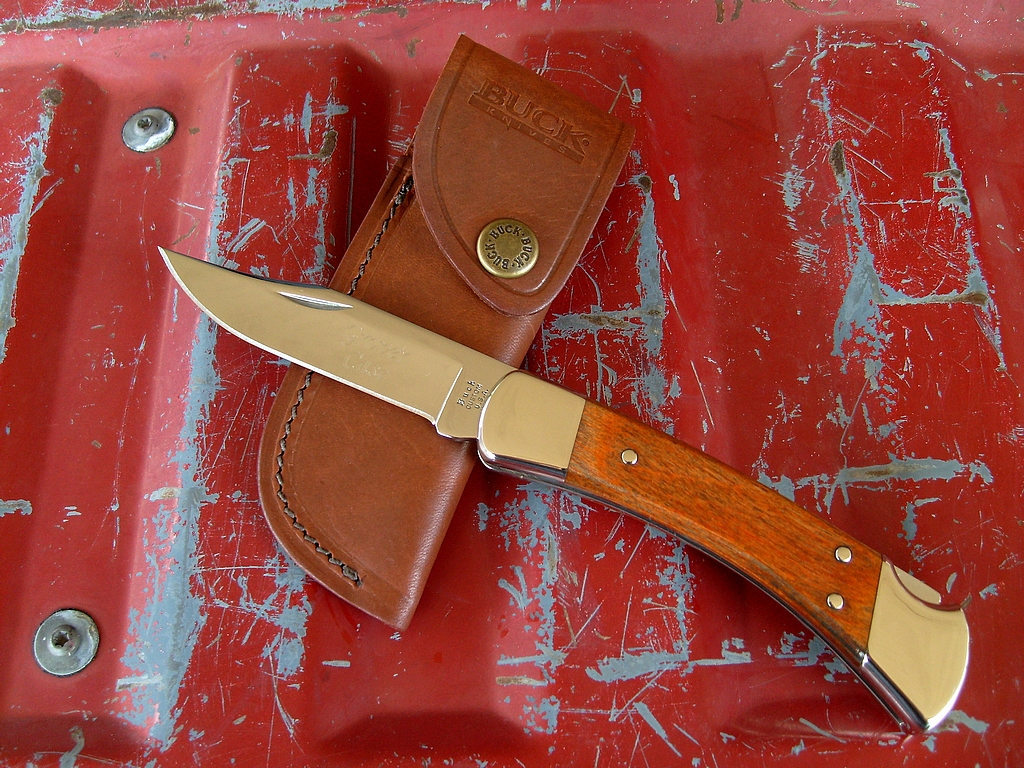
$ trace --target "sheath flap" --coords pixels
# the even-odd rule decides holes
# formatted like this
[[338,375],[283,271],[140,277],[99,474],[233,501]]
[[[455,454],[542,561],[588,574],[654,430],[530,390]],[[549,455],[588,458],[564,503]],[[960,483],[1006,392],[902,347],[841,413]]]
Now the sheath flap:
[[[586,242],[615,181],[633,135],[632,128],[528,70],[462,36],[428,102],[415,139],[413,173],[427,224],[441,251],[478,296],[493,308],[507,315],[532,314],[547,306],[566,280]],[[478,239],[485,228],[502,219],[514,219],[533,231],[537,258],[528,272],[517,277],[495,276],[485,269],[478,254]]]

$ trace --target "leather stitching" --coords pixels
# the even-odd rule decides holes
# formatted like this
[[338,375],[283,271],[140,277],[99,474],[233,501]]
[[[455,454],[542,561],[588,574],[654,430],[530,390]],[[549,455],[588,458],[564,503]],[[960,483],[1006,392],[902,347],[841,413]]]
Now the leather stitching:
[[[288,418],[285,423],[282,437],[279,442],[279,451],[276,457],[277,470],[274,476],[277,486],[276,494],[292,524],[315,549],[317,553],[325,556],[330,564],[340,568],[343,575],[357,586],[361,585],[361,579],[357,571],[349,565],[338,559],[315,538],[308,531],[291,508],[284,487],[283,469],[284,465],[284,457],[294,421],[297,417],[299,408],[312,381],[312,371],[307,371],[303,384],[298,390]],[[406,199],[414,183],[411,175],[403,184],[393,199],[389,211],[358,269],[349,289],[347,295],[353,294],[390,223]]]
[[289,418],[285,424],[283,436],[279,442],[280,450],[276,456],[277,470],[274,477],[278,488],[276,494],[283,506],[283,510],[292,522],[293,526],[302,533],[304,539],[313,545],[317,553],[324,555],[330,564],[340,567],[344,576],[353,581],[356,586],[361,586],[361,579],[357,571],[342,561],[335,558],[332,552],[323,547],[315,537],[310,534],[303,524],[299,521],[295,512],[291,509],[287,496],[284,491],[283,471],[284,463],[284,455],[287,448],[287,442],[291,433],[292,425],[297,416],[299,407],[304,400],[305,392],[312,380],[312,371],[308,371],[303,384],[298,391],[295,401],[292,406]]
[[400,188],[393,200],[388,214],[382,222],[382,225],[359,267],[356,275],[353,279],[347,295],[352,295],[363,276],[376,248],[379,244],[397,210],[404,202],[413,185],[413,177],[410,175]]

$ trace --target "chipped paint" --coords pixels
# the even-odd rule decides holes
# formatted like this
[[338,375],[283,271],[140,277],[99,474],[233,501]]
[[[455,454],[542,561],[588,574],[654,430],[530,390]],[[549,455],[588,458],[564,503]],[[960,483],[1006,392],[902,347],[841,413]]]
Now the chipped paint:
[[524,714],[525,731],[529,733],[533,731],[552,735],[556,730],[561,706],[559,700],[553,696],[537,700],[533,697],[526,695],[523,708]]
[[552,496],[558,492],[545,485],[537,483],[527,483],[521,488],[516,500],[506,504],[500,514],[501,537],[507,550],[514,546],[524,552],[524,558],[541,566],[530,576],[539,578],[537,584],[528,584],[524,566],[511,566],[518,586],[504,578],[499,579],[498,585],[509,594],[513,605],[536,624],[536,656],[511,658],[503,655],[498,661],[499,665],[534,663],[547,681],[553,680],[554,671],[564,662],[565,654],[555,649],[554,636],[556,625],[554,589],[558,576],[558,550],[557,537],[552,528]]
[[800,718],[799,722],[806,727],[818,735],[828,739],[836,741],[842,744],[846,744],[846,739],[841,738],[834,733],[823,728],[817,725],[805,718]]
[[524,572],[522,566],[512,566],[512,571],[517,577],[519,583],[518,587],[514,586],[507,580],[503,578],[498,580],[498,586],[507,591],[512,596],[512,604],[524,612],[530,600],[527,593],[527,589]]
[[971,481],[978,477],[984,484],[991,484],[993,480],[992,473],[981,460],[966,465],[954,459],[944,460],[930,458],[901,460],[893,457],[889,464],[846,468],[839,472],[835,479],[836,484],[843,486],[893,480],[909,480],[913,481],[934,480],[950,480],[958,476],[967,475]]
[[346,115],[349,111],[349,107],[336,101],[333,94],[334,88],[337,84],[337,79],[331,79],[331,91],[324,104],[322,109],[314,111],[312,93],[307,92],[300,118],[300,124],[307,146],[310,142],[314,117],[327,119],[328,130],[324,133],[324,146],[318,154],[315,159],[327,159],[334,150],[326,151],[327,146],[336,145],[337,132],[333,130],[333,117]]
[[31,515],[33,510],[31,502],[21,499],[19,500],[4,500],[0,501],[0,518],[18,513],[22,515]]
[[481,502],[477,504],[476,512],[478,523],[478,531],[486,531],[487,526],[490,515],[490,509],[486,503]]
[[638,275],[637,289],[638,299],[636,306],[620,310],[607,310],[600,306],[600,286],[594,286],[598,294],[598,303],[587,313],[566,313],[553,316],[542,327],[540,341],[545,350],[554,339],[590,337],[595,351],[596,381],[587,385],[587,395],[599,402],[610,403],[620,374],[604,363],[600,336],[605,333],[621,334],[631,343],[641,348],[633,363],[636,369],[629,379],[635,383],[630,394],[634,407],[660,429],[671,434],[675,423],[666,412],[668,401],[679,394],[678,384],[666,375],[662,351],[669,301],[662,281],[663,244],[658,234],[652,178],[645,173],[633,175],[629,182],[641,194],[641,209],[632,239],[625,249],[629,252],[636,250],[635,262]]
[[[866,204],[858,189],[845,156],[847,151],[854,152],[841,137],[833,142],[829,157],[838,189],[837,203],[845,214],[847,247],[851,265],[848,285],[835,322],[833,355],[843,358],[844,366],[853,359],[863,358],[868,378],[875,378],[881,369],[883,353],[892,336],[886,332],[880,306],[968,303],[977,307],[979,325],[999,358],[999,370],[1005,370],[998,313],[977,257],[976,234],[969,221],[972,217],[971,204],[962,171],[954,155],[947,117],[941,110],[926,115],[935,125],[935,137],[947,168],[923,174],[931,179],[935,196],[932,200],[896,201],[898,205],[933,205],[953,217],[958,240],[955,244],[964,247],[967,269],[964,288],[958,290],[914,296],[884,283],[876,267],[876,236],[868,233],[863,209]],[[810,99],[824,114],[828,136],[838,137],[830,89],[834,85],[821,78],[819,97]],[[790,211],[794,210],[792,192],[784,187],[784,202]],[[920,45],[918,53],[930,51],[932,46]]]
[[[869,246],[862,214],[860,200],[855,191],[844,157],[843,141],[838,141],[833,146],[830,156],[839,190],[839,200],[848,217],[847,244],[852,264],[848,285],[835,322],[832,355],[843,358],[844,368],[850,360],[864,358],[866,377],[875,377],[880,370],[883,351],[890,337],[884,330],[878,299],[882,294],[881,282],[875,267],[874,255]],[[823,96],[821,104],[827,104],[827,99]],[[856,340],[855,346],[846,344]]]
[[[564,664],[569,650],[575,646],[575,638],[564,648],[555,647],[554,634],[557,625],[554,592],[558,571],[558,553],[556,533],[552,528],[552,510],[581,504],[577,500],[543,485],[530,483],[522,488],[517,501],[507,504],[500,514],[500,533],[506,547],[522,549],[525,563],[541,562],[541,567],[528,574],[524,565],[512,565],[512,578],[499,579],[499,587],[509,594],[510,604],[528,620],[527,630],[537,635],[535,654],[520,656],[503,655],[497,660],[500,667],[535,665],[541,673],[541,678],[524,675],[498,676],[502,685],[540,686],[554,682],[559,667]],[[682,542],[649,525],[643,538],[667,540],[672,550],[658,570],[658,581],[674,594],[672,609],[677,626],[673,650],[624,651],[621,657],[603,659],[596,669],[586,669],[588,676],[601,682],[614,682],[663,673],[673,668],[687,674],[700,667],[751,663],[751,653],[743,649],[743,642],[739,637],[723,641],[721,657],[690,658],[685,623],[688,603],[692,596],[692,577],[687,549]],[[560,703],[555,695],[539,700],[527,696],[523,711],[527,728],[538,730],[542,721],[554,727],[552,717],[541,718],[537,708],[542,707],[550,715]],[[579,525],[572,516],[558,515],[570,528]],[[485,525],[488,518],[478,512],[478,519]],[[553,503],[557,494],[563,503]],[[577,637],[586,628],[586,624],[573,637]]]
[[236,253],[244,248],[252,238],[262,229],[268,225],[266,221],[254,217],[250,217],[249,221],[244,225],[240,227],[236,235],[226,246],[226,250],[231,253]]
[[303,153],[292,155],[288,158],[294,160],[329,160],[337,147],[337,131],[332,129],[325,132],[323,142],[319,151],[315,153]]
[[622,656],[606,658],[599,661],[597,667],[587,669],[587,675],[594,680],[607,683],[628,680],[686,667],[690,660],[688,650],[679,652],[661,651],[650,651],[636,654],[623,651]]
[[634,237],[637,243],[638,297],[638,313],[642,323],[642,338],[647,357],[640,384],[641,401],[634,403],[640,411],[651,417],[664,429],[671,429],[673,423],[662,411],[666,403],[669,384],[662,368],[658,366],[664,335],[664,321],[668,313],[668,304],[662,281],[661,267],[663,256],[663,248],[657,229],[652,181],[648,175],[639,175],[630,181],[641,191],[643,202],[640,218]]
[[999,596],[999,591],[997,583],[993,583],[979,591],[979,595],[982,599],[986,599],[992,597]]
[[992,473],[986,464],[980,460],[966,464],[954,459],[917,458],[899,459],[893,456],[888,464],[844,468],[833,475],[826,473],[793,479],[783,476],[775,480],[762,472],[758,480],[794,501],[797,489],[812,488],[816,499],[823,502],[825,510],[830,510],[837,490],[841,490],[845,501],[849,503],[848,488],[861,487],[869,489],[880,489],[895,481],[912,481],[916,482],[942,480],[947,481],[964,477],[970,482],[978,480],[985,485],[991,485],[994,481]]
[[[569,628],[571,638],[566,645],[556,645],[556,633],[560,625],[556,610],[561,603],[555,598],[559,577],[558,524],[575,531],[581,525],[580,508],[582,503],[576,496],[540,484],[528,483],[520,488],[514,500],[505,504],[498,515],[498,534],[506,549],[521,553],[523,565],[511,565],[511,574],[498,579],[498,587],[509,595],[509,606],[519,613],[524,621],[522,642],[533,646],[535,653],[517,656],[502,654],[496,662],[499,668],[532,665],[539,674],[495,675],[496,684],[509,688],[539,688],[555,683],[558,670],[577,646],[579,637],[598,613],[599,605],[575,631]],[[521,699],[523,727],[529,732],[555,733],[562,706],[560,698],[555,695],[539,698],[527,695]],[[490,517],[477,511],[480,525],[486,527]]]
[[942,501],[937,496],[931,498],[923,499],[908,503],[904,508],[905,512],[905,517],[903,523],[903,532],[901,535],[908,541],[913,541],[916,537],[918,528],[917,525],[917,509],[927,504]]
[[257,0],[249,5],[250,12],[257,13],[272,13],[281,16],[290,16],[302,19],[304,14],[316,11],[335,10],[340,6],[338,0]]
[[680,189],[678,180],[675,174],[671,174],[668,176],[668,180],[672,187],[672,195],[674,200],[678,201],[682,200],[681,199]]
[[665,743],[677,757],[681,757],[681,753],[671,742],[665,729],[662,725],[655,717],[647,705],[642,702],[635,702],[632,707],[641,717],[655,732]]
[[[778,87],[809,61],[811,69],[804,118],[811,130],[794,138],[789,150],[789,167],[780,180],[785,219],[795,234],[793,248],[801,273],[828,275],[831,263],[830,243],[819,227],[831,213],[812,204],[811,163],[827,162],[837,191],[830,205],[842,215],[846,289],[835,315],[832,336],[832,355],[839,358],[841,373],[851,373],[851,363],[863,366],[864,385],[852,408],[846,409],[837,393],[838,409],[826,417],[842,429],[838,448],[845,454],[854,420],[861,417],[869,435],[896,448],[906,417],[894,418],[909,360],[898,371],[890,352],[895,332],[901,331],[884,308],[963,303],[973,310],[979,328],[997,357],[996,370],[1006,371],[998,313],[977,255],[977,233],[966,179],[954,152],[950,116],[938,88],[937,48],[928,43],[879,42],[864,36],[819,28],[808,55],[781,76]],[[917,134],[932,125],[937,165],[922,175],[933,193],[911,201],[896,193],[892,199],[872,198],[873,179],[892,180],[883,161],[866,156],[865,138],[904,140],[886,133],[877,120],[855,115],[836,69],[826,65],[843,49],[870,48],[897,53],[908,44],[922,61],[923,80],[933,84],[934,99],[924,107],[912,106],[904,120],[918,119]],[[950,235],[928,247],[944,249],[960,284],[950,289],[944,280],[916,291],[904,281],[890,286],[883,277],[878,258],[888,255],[887,223],[896,231],[906,219],[889,213],[928,209],[930,226]],[[795,479],[770,473],[765,459],[777,429],[772,423],[754,468],[761,482],[793,500],[799,487],[814,486],[815,496],[829,510],[835,490],[855,484],[877,487],[871,478],[901,478],[910,467],[897,461],[887,467],[846,468],[835,474]],[[950,473],[963,474],[962,465],[938,463],[929,469],[915,459],[914,479],[949,479]],[[905,508],[903,537],[911,542],[917,534],[915,506]],[[980,461],[967,474],[991,484],[991,471]],[[791,48],[776,70],[800,50]]]
[[23,172],[18,184],[22,191],[15,214],[0,217],[0,364],[6,359],[7,337],[16,322],[14,315],[15,299],[22,258],[27,246],[31,219],[50,195],[53,188],[38,200],[41,181],[49,174],[45,166],[47,158],[46,152],[54,116],[57,99],[41,98],[43,108],[39,115],[39,130],[22,140],[26,150],[25,160],[15,165]]
[[[209,493],[202,449],[205,427],[213,400],[221,386],[215,364],[216,324],[204,316],[198,319],[191,351],[188,389],[183,399],[183,424],[179,438],[179,451],[173,455],[168,468],[174,471],[175,481],[149,493],[146,500],[158,505],[157,511],[143,522],[142,540],[144,555],[149,571],[145,575],[148,596],[144,609],[130,609],[128,639],[122,662],[133,674],[120,680],[118,688],[127,696],[129,708],[121,715],[133,725],[146,727],[155,743],[165,750],[177,737],[175,725],[181,710],[177,697],[205,618],[203,598],[197,593],[199,517],[204,506],[217,502],[217,494]],[[238,264],[223,257],[219,245],[229,206],[226,186],[240,165],[247,174],[250,161],[230,156],[231,147],[240,134],[240,105],[230,120],[226,150],[217,174],[206,251],[207,260],[237,269]],[[285,644],[280,665],[287,670],[296,656]]]
[[[791,213],[799,207],[805,192],[810,192],[813,188],[813,182],[806,178],[803,170],[797,166],[793,166],[782,175],[781,186],[783,197],[783,202],[787,210]],[[791,228],[796,229],[796,221],[791,217],[787,217],[790,223]]]
[[[306,145],[306,151],[289,155],[289,161],[306,161],[302,164],[289,163],[279,183],[284,187],[287,211],[282,219],[267,220],[271,216],[262,205],[257,216],[246,213],[246,192],[251,174],[265,173],[267,167],[257,154],[268,147],[251,145],[244,137],[256,108],[251,99],[242,100],[235,108],[229,121],[225,147],[217,179],[207,252],[231,267],[230,256],[246,251],[260,254],[283,251],[294,253],[303,267],[301,277],[302,282],[322,283],[330,272],[330,247],[336,242],[333,233],[328,233],[328,222],[333,206],[332,188],[337,184],[337,169],[328,164],[336,152],[339,135],[336,124],[338,118],[349,114],[349,107],[339,102],[335,94],[338,78],[330,78],[326,96],[319,100],[307,91],[297,115],[292,109],[276,120],[265,119],[259,127],[282,126],[289,132],[296,131],[295,141]],[[287,237],[300,221],[308,221],[310,216],[316,219],[313,232],[306,232],[312,242]],[[268,263],[250,266],[251,273],[270,277]],[[232,200],[230,223],[226,220],[229,196]],[[318,135],[320,146],[315,150],[312,143]],[[297,252],[312,252],[312,260]],[[355,179],[349,179],[350,192]]]
[[846,675],[848,680],[851,673],[849,668],[821,638],[816,635],[802,632],[798,634],[786,632],[782,636],[777,647],[769,646],[767,650],[769,655],[780,660],[791,661],[795,667],[822,666],[825,670],[824,679],[830,682],[838,682],[841,676]]
[[150,501],[157,501],[175,499],[179,498],[181,491],[181,489],[177,487],[165,486],[151,492],[146,498]]
[[146,500],[158,509],[142,519],[142,552],[147,570],[139,574],[146,584],[144,608],[130,608],[126,647],[121,662],[132,673],[122,690],[127,707],[120,716],[133,725],[146,728],[154,741],[163,749],[171,745],[176,735],[175,724],[181,711],[178,701],[180,688],[205,618],[202,598],[196,593],[193,581],[198,569],[197,543],[201,510],[218,499],[206,489],[206,475],[201,456],[202,435],[211,404],[220,384],[214,365],[215,324],[206,318],[199,320],[191,353],[189,383],[183,406],[184,421],[180,434],[180,447],[167,466],[176,476],[177,494],[167,494],[165,488],[152,492]]
[[226,12],[226,5],[215,2],[203,3],[191,6],[177,6],[169,8],[144,8],[138,9],[127,3],[122,3],[113,11],[100,11],[82,7],[66,8],[63,0],[51,0],[50,4],[38,14],[31,16],[20,15],[0,23],[0,34],[15,32],[20,33],[31,30],[90,29],[97,32],[102,29],[137,26],[145,22],[168,21],[190,21],[196,19],[205,19]]
[[81,727],[76,725],[69,728],[69,733],[75,745],[68,751],[60,755],[58,764],[58,768],[75,768],[77,763],[77,759],[84,749],[86,743],[84,733]]
[[968,715],[960,710],[953,710],[938,728],[936,732],[959,732],[961,725],[976,734],[983,734],[989,731],[990,725],[986,722]]
[[671,549],[669,554],[661,556],[662,564],[658,569],[658,583],[671,592],[673,599],[672,615],[675,623],[673,630],[676,634],[674,649],[678,653],[687,650],[687,639],[690,634],[688,630],[687,621],[692,606],[694,586],[689,554],[686,544],[680,539],[652,526],[647,526],[646,532],[649,538],[653,540],[661,539],[669,542]]
[[938,734],[945,733],[959,733],[961,724],[974,733],[981,735],[985,734],[989,728],[989,724],[985,722],[971,717],[959,710],[953,710],[934,732],[920,742],[930,753],[935,753],[938,740]]
[[678,670],[685,676],[700,667],[733,665],[750,663],[752,659],[749,651],[733,650],[732,645],[741,650],[745,644],[742,639],[735,638],[722,641],[722,657],[692,659],[688,649],[679,652],[649,651],[638,653],[623,652],[621,656],[608,658],[598,661],[597,668],[587,668],[586,673],[591,679],[605,683],[629,680],[641,677],[657,675],[670,670]]
[[[274,589],[267,597],[261,600],[253,597],[249,585],[249,575],[242,573],[234,578],[241,592],[237,603],[216,599],[213,604],[221,608],[237,608],[257,620],[268,623],[277,629],[277,633],[265,644],[262,657],[271,661],[275,677],[286,680],[295,676],[304,667],[306,624],[313,608],[305,591],[306,575],[283,551],[279,551],[265,562],[263,569],[265,573],[273,575]],[[248,642],[254,627],[254,623],[240,641],[244,644]],[[349,666],[347,662],[331,663],[330,666]]]
[[[150,572],[146,578],[148,599],[144,609],[131,611],[130,640],[122,661],[131,673],[118,681],[117,687],[130,706],[123,716],[132,724],[147,727],[152,740],[164,750],[178,737],[176,722],[181,712],[180,688],[199,633],[206,619],[196,548],[199,519],[202,508],[218,499],[207,490],[203,456],[204,430],[212,402],[220,386],[214,358],[216,325],[202,317],[196,327],[191,358],[190,386],[184,402],[184,420],[178,453],[170,460],[178,479],[149,493],[146,500],[160,506],[144,528],[143,543]],[[305,627],[312,608],[305,591],[305,574],[278,550],[264,565],[263,572],[273,576],[274,590],[267,596],[254,597],[245,573],[235,579],[241,593],[234,607],[275,628],[261,652],[269,665],[274,683],[274,704],[287,730],[292,734],[296,721],[284,710],[277,688],[278,681],[292,678],[303,668]],[[258,234],[274,231],[262,217],[243,215],[244,189],[252,161],[233,154],[239,143],[243,104],[236,107],[228,126],[226,146],[217,172],[206,249],[207,260],[237,269],[238,265],[228,257],[247,248]],[[241,180],[242,196],[237,202],[229,188],[235,180]],[[228,213],[240,225],[234,233],[226,229]],[[214,599],[211,606],[227,607],[222,600]]]
[[[236,166],[243,165],[247,174],[249,161],[244,158],[233,158],[229,157],[223,162],[218,170],[212,210],[210,214],[210,229],[207,244],[205,249],[207,260],[232,269],[238,269],[238,262],[225,258],[221,253],[221,248],[219,242],[223,236],[223,231],[229,206],[227,187],[235,172]],[[237,107],[230,123],[231,133],[236,137],[240,133],[239,116],[242,107]]]

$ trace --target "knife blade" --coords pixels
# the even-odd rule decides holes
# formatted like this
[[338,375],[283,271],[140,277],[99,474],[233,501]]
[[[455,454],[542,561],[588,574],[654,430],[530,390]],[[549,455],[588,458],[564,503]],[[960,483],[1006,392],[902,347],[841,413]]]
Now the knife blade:
[[429,419],[443,437],[476,441],[479,459],[491,469],[568,488],[682,537],[761,587],[820,636],[841,657],[898,720],[922,731],[936,727],[952,709],[965,681],[969,652],[969,629],[961,607],[940,605],[940,594],[829,523],[696,449],[573,393],[331,289],[246,275],[161,248],[160,253],[180,286],[198,306],[223,328],[262,349]]

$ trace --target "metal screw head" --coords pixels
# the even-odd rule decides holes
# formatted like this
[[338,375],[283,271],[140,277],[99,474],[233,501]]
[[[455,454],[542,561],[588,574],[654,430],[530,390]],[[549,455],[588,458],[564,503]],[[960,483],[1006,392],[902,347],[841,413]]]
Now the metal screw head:
[[831,593],[827,598],[826,603],[827,601],[828,606],[834,610],[840,610],[845,606],[845,601],[842,595],[837,593]]
[[165,110],[160,108],[147,108],[135,114],[127,120],[122,129],[122,138],[124,143],[128,148],[141,153],[153,151],[163,146],[173,137],[176,127],[176,122],[173,116]]
[[86,613],[72,609],[64,609],[54,613],[42,622],[37,630],[34,640],[34,653],[36,661],[43,670],[56,676],[67,676],[80,671],[95,659],[99,643],[99,632],[94,620]]
[[853,551],[847,546],[840,546],[835,549],[835,557],[837,561],[845,564],[851,562],[853,558]]
[[631,465],[636,465],[639,460],[639,456],[635,450],[628,448],[621,452],[621,459],[624,464]]

